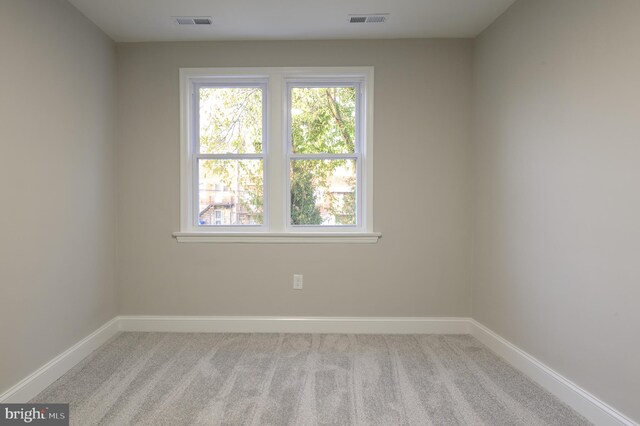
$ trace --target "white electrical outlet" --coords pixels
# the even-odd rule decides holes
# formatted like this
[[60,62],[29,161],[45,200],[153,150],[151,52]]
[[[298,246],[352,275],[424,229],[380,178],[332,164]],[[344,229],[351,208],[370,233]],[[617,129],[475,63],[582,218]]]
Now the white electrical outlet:
[[303,275],[294,274],[293,277],[293,289],[295,289],[299,290],[303,289]]

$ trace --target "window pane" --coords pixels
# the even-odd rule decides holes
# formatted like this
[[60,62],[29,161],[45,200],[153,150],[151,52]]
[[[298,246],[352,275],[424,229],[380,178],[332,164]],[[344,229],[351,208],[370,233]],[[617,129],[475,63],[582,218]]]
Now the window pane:
[[305,88],[293,87],[291,91],[291,136],[294,153],[331,153],[338,154],[355,152],[356,98],[356,87],[337,87]]
[[200,225],[261,225],[263,221],[264,206],[263,183],[263,160],[222,160],[216,159],[214,160],[199,160],[199,215],[198,220]]
[[216,154],[233,153],[262,153],[263,124],[262,97],[262,89],[258,87],[243,87],[239,88],[219,87],[200,88],[199,99],[200,141],[200,153]]
[[337,160],[291,160],[291,225],[356,225],[356,169],[355,160],[349,159],[341,159]]

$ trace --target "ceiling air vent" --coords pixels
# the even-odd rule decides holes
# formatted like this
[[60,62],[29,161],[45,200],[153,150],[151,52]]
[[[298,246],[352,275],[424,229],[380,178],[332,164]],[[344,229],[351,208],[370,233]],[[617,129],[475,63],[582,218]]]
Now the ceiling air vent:
[[177,24],[182,25],[211,25],[212,21],[211,17],[175,17]]
[[370,14],[368,15],[349,15],[348,23],[384,23],[388,18],[388,14]]

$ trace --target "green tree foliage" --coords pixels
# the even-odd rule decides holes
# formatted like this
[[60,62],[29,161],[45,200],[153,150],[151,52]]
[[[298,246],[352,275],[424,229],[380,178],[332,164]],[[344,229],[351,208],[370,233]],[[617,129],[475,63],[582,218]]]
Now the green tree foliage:
[[[300,154],[346,154],[355,152],[356,90],[352,87],[322,87],[318,88],[293,88],[291,92],[291,135],[293,151]],[[314,188],[329,188],[331,176],[336,169],[348,165],[345,160],[308,160],[304,161],[296,161],[292,166],[291,196],[292,200],[292,223],[310,225],[319,224],[310,220],[306,222],[304,216],[293,218],[294,210],[302,210],[312,201],[315,207],[317,203],[315,190],[311,199],[305,190],[307,184]],[[335,218],[337,224],[355,224],[355,197],[346,194],[340,199],[329,191],[322,193],[324,203],[329,211]],[[303,191],[305,195],[300,197],[294,192]],[[304,180],[304,184],[297,184],[296,180]],[[355,180],[349,183],[354,187]],[[297,202],[305,205],[295,206]]]
[[300,165],[301,161],[295,161],[292,167],[293,173],[291,184],[291,221],[293,225],[320,225],[322,222],[321,212],[316,205],[316,199],[315,190],[313,184],[312,175]]
[[242,154],[247,153],[257,153],[262,152],[262,91],[257,88],[201,88],[200,93],[200,147],[201,153],[221,154],[230,153]]
[[[291,133],[293,152],[299,154],[347,154],[355,152],[356,90],[352,87],[322,87],[318,88],[293,88],[291,92]],[[262,94],[259,88],[202,88],[200,94],[200,144],[202,153],[254,153],[262,151]],[[355,178],[348,177],[343,180],[352,188],[339,196],[330,192],[331,179],[336,169],[347,167],[350,160],[335,159],[331,160],[294,160],[291,165],[291,218],[294,225],[320,225],[323,221],[319,204],[335,218],[336,224],[355,224]],[[226,187],[240,186],[239,202],[244,210],[251,214],[256,223],[262,223],[264,198],[263,189],[263,165],[261,161],[216,160],[203,163],[204,173],[214,175],[223,180]]]
[[356,91],[353,87],[336,88],[293,88],[291,94],[292,116],[291,124],[293,149],[295,153],[308,154],[324,153],[337,154],[354,153]]
[[[201,88],[200,93],[200,153],[223,154],[231,153],[238,154],[262,152],[262,91],[257,88]],[[217,176],[226,187],[236,191],[238,198],[238,211],[246,211],[256,224],[262,223],[264,214],[263,171],[263,162],[258,160],[208,160],[202,163],[203,173],[208,176]]]

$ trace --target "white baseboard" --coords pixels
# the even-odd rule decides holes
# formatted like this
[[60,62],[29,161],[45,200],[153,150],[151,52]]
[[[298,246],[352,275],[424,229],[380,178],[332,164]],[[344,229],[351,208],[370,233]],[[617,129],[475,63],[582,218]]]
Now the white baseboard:
[[470,334],[470,322],[468,318],[400,318],[379,317],[375,318],[359,317],[206,317],[188,316],[184,317],[176,316],[120,316],[120,330],[125,331],[184,332],[238,332],[242,333],[253,332],[288,333],[348,333],[373,334]]
[[470,334],[596,425],[610,426],[639,426],[635,422],[486,327],[471,318],[411,318],[381,317],[375,318],[353,317],[240,317],[120,316],[113,319],[0,395],[0,403],[12,403],[27,402],[120,331],[157,332],[216,332],[327,333],[392,334]]
[[102,345],[112,337],[119,332],[119,319],[116,317],[111,320],[95,331],[65,351],[54,358],[9,389],[0,395],[0,403],[25,403],[32,399],[91,353]]
[[522,350],[480,323],[471,318],[470,323],[471,335],[504,359],[582,415],[596,425],[609,426],[639,426],[635,422],[549,367],[526,352]]

